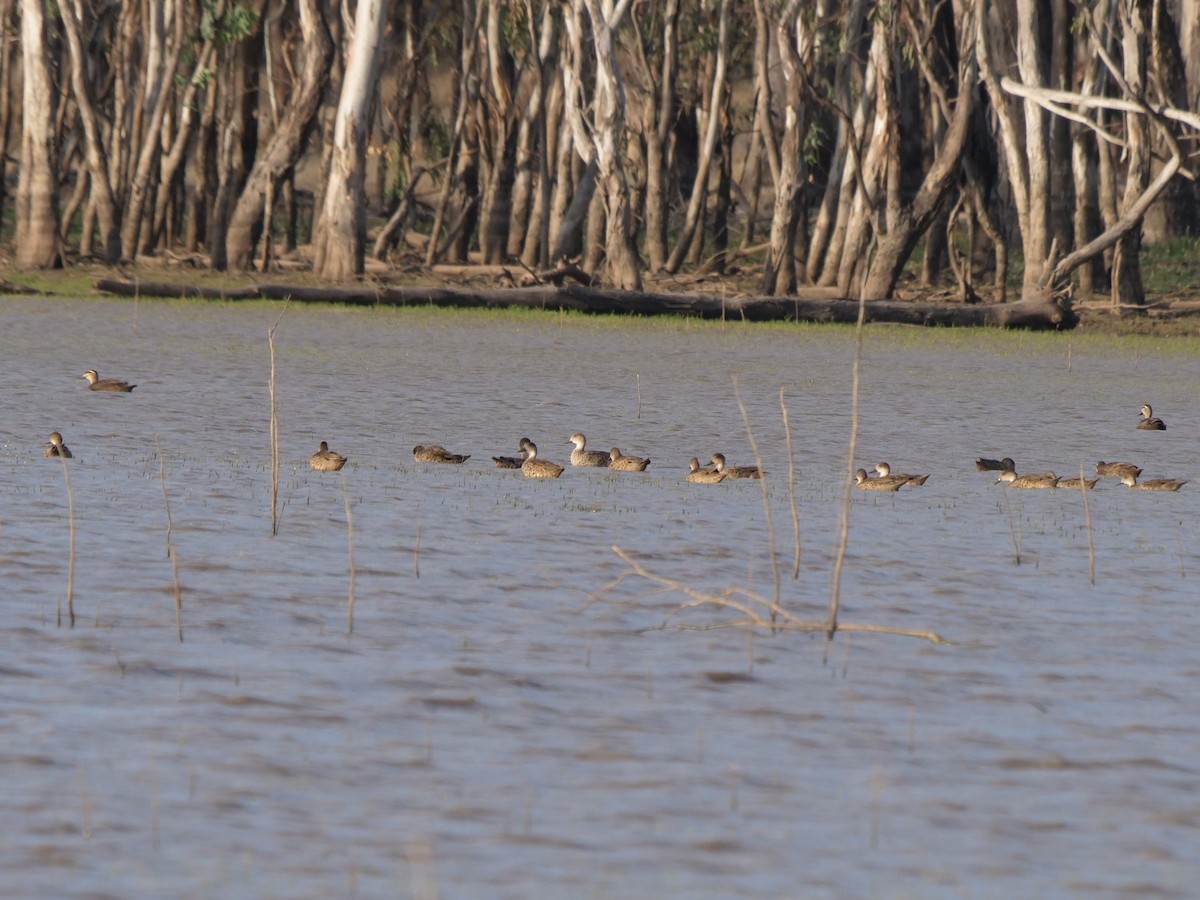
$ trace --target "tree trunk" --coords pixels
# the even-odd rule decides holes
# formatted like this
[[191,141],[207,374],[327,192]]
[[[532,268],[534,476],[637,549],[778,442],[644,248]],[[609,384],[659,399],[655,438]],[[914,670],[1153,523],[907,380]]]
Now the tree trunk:
[[[1148,27],[1145,5],[1138,0],[1119,0],[1119,12],[1122,28],[1122,53],[1125,82],[1133,96],[1142,97],[1146,82]],[[1121,237],[1115,246],[1111,292],[1113,307],[1145,306],[1145,294],[1140,265],[1142,226],[1140,222]],[[1139,112],[1126,112],[1125,117],[1125,131],[1127,143],[1127,162],[1121,212],[1126,215],[1148,188],[1150,171],[1150,142],[1146,117]]]
[[91,87],[87,78],[88,57],[83,52],[81,35],[84,11],[80,0],[65,0],[60,5],[63,29],[71,52],[71,79],[73,96],[84,131],[84,145],[91,186],[91,196],[97,218],[103,246],[102,256],[105,262],[111,264],[116,262],[121,253],[117,206],[103,142],[103,127],[92,99]]
[[[941,143],[936,149],[935,158],[915,196],[903,204],[891,191],[889,195],[887,232],[878,237],[878,244],[863,286],[863,296],[874,299],[892,296],[905,264],[921,237],[933,223],[949,192],[954,188],[961,170],[961,162],[970,133],[974,108],[976,69],[973,55],[967,45],[956,56],[964,61],[957,78],[958,92],[951,120]],[[973,42],[974,22],[967,21],[961,31]],[[939,92],[942,87],[931,73],[930,89]],[[899,160],[893,156],[887,164],[898,168]]]
[[709,102],[707,124],[695,181],[693,185],[685,220],[674,249],[665,267],[665,271],[670,274],[676,273],[682,264],[702,214],[706,197],[709,173],[722,119],[722,104],[725,92],[725,79],[727,67],[728,25],[730,9],[730,0],[721,0],[719,11],[718,32],[711,94]]
[[[136,257],[143,234],[152,236],[152,229],[144,227],[147,205],[151,203],[157,166],[163,142],[162,128],[180,59],[186,40],[183,11],[177,5],[167,4],[166,9],[173,9],[175,34],[168,55],[156,54],[156,63],[144,72],[146,105],[148,113],[123,212],[120,240],[122,254],[130,259]],[[156,14],[149,17],[157,42],[165,42],[167,24],[160,9]]]
[[316,0],[298,0],[303,62],[298,86],[287,102],[283,115],[251,171],[231,218],[225,240],[228,265],[235,269],[245,269],[251,266],[267,200],[275,194],[280,181],[299,161],[307,146],[307,138],[315,122],[315,116],[327,82],[333,47]]
[[16,263],[19,268],[58,268],[63,263],[58,220],[58,186],[57,167],[58,149],[54,140],[55,94],[50,75],[47,43],[48,33],[44,22],[42,0],[21,0],[21,40],[23,75],[23,97],[22,160],[19,172],[16,217]]
[[[11,52],[12,42],[4,40],[0,42],[0,224],[5,221],[4,213],[8,195],[7,182],[7,160],[9,149],[9,126],[12,108],[12,98],[10,92],[12,88],[12,56]],[[8,35],[12,17],[14,0],[0,0],[0,35]]]
[[647,88],[643,106],[643,115],[646,125],[644,138],[646,167],[644,197],[645,246],[651,271],[663,269],[667,259],[668,177],[666,161],[672,126],[676,112],[676,75],[678,64],[678,34],[679,0],[666,0],[662,10],[661,69],[657,81],[640,45],[636,54]]
[[355,14],[354,33],[349,51],[335,125],[333,152],[325,194],[320,233],[316,236],[314,271],[321,277],[333,280],[347,280],[363,273],[366,236],[366,221],[363,192],[365,176],[367,119],[374,85],[379,45],[386,25],[385,0],[359,0]]
[[[630,0],[605,0],[606,13],[599,0],[574,0],[574,7],[568,19],[573,28],[572,41],[576,48],[582,45],[582,20],[585,5],[592,35],[595,65],[595,86],[592,100],[593,118],[589,137],[597,166],[597,184],[602,187],[606,210],[605,253],[606,282],[625,290],[640,290],[642,282],[640,261],[634,244],[629,199],[621,146],[624,137],[625,95],[617,57],[614,35],[629,8]],[[580,90],[568,90],[569,103],[580,101]],[[582,118],[583,108],[577,104],[570,115]],[[576,141],[588,131],[581,126],[576,129]]]
[[797,286],[795,251],[802,193],[804,160],[802,150],[807,134],[807,110],[803,101],[802,62],[799,52],[801,3],[797,0],[791,0],[776,24],[776,37],[786,89],[784,101],[784,136],[779,153],[779,169],[775,185],[775,197],[768,251],[764,262],[763,293],[776,296],[791,294]]

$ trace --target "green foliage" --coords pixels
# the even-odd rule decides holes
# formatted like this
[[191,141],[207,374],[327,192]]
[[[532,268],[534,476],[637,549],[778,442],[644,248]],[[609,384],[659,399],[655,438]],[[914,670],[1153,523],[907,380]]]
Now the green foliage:
[[819,161],[820,151],[825,145],[828,134],[822,120],[815,118],[810,124],[803,143],[803,152],[807,165],[814,166]]
[[234,43],[255,33],[260,19],[259,14],[241,3],[236,3],[219,15],[217,3],[213,0],[203,0],[199,33],[204,41],[213,40],[222,45]]

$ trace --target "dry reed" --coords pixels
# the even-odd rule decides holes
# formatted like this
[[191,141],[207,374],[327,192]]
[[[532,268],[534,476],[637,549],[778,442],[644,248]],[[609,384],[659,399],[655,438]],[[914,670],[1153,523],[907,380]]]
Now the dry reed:
[[756,466],[762,475],[759,479],[767,529],[768,559],[773,582],[773,601],[772,622],[781,603],[781,582],[778,565],[776,561],[775,538],[766,477],[764,472],[760,450],[752,430],[747,411],[740,395],[740,390],[737,376],[733,374],[732,379],[735,396],[753,454]]
[[[619,546],[612,546],[613,551],[629,567],[588,598],[588,605],[634,576],[659,586],[647,596],[669,593],[681,594],[688,599],[671,610],[658,628],[677,627],[692,630],[708,630],[722,628],[747,628],[808,633],[828,632],[828,621],[806,619],[777,606],[773,600],[740,587],[730,587],[717,594],[698,590],[674,579],[652,572]],[[952,643],[935,632],[924,629],[911,629],[867,623],[852,623],[838,622],[837,631],[888,634],[919,638],[935,644]],[[735,614],[733,618],[719,622],[700,625],[675,624],[674,620],[679,613],[691,609],[710,606]]]
[[[859,404],[863,339],[865,319],[865,294],[860,293],[858,314],[855,330],[855,350],[852,369],[851,400],[851,421],[847,457],[848,476],[844,484],[839,529],[839,536],[831,582],[831,589],[827,615],[826,638],[830,640],[839,627],[838,622],[841,577],[848,545],[850,510],[854,478],[856,449],[859,426]],[[864,272],[868,268],[864,262]]]
[[1089,576],[1091,585],[1095,586],[1095,557],[1092,522],[1090,512],[1090,505],[1088,496],[1089,490],[1085,477],[1084,467],[1081,462],[1080,469],[1081,493],[1083,498],[1083,502],[1088,541],[1089,559]]
[[418,579],[420,578],[419,564],[420,546],[421,539],[420,522],[418,522],[416,526],[413,554],[414,577]]
[[1019,520],[1014,522],[1009,501],[1007,489],[1002,489],[1004,499],[1006,515],[1008,522],[1011,537],[1014,546],[1015,562],[1017,566],[1021,565],[1022,559],[1022,544]]
[[354,556],[353,521],[351,507],[345,475],[343,474],[341,480],[344,505],[347,527],[349,580],[348,595],[348,633],[353,634],[354,622],[355,592],[356,570]]
[[278,535],[279,451],[278,424],[276,405],[276,367],[274,335],[276,329],[286,311],[291,298],[287,298],[276,322],[268,329],[268,339],[270,358],[269,394],[270,398],[270,422],[269,431],[271,450],[271,477],[272,481],[271,502],[272,536]]
[[156,434],[156,446],[160,464],[160,483],[162,491],[167,522],[166,538],[167,556],[172,565],[174,597],[177,623],[178,642],[183,643],[184,637],[182,622],[182,603],[178,564],[177,558],[171,540],[173,528],[173,522],[165,480],[165,465],[161,448],[160,438]]
[[797,580],[799,576],[801,559],[800,521],[796,495],[795,469],[792,440],[787,406],[785,400],[784,387],[780,387],[780,403],[788,460],[788,474],[789,500],[795,539],[794,550],[793,580]]
[[[68,500],[69,542],[68,565],[67,600],[69,627],[75,626],[75,615],[73,605],[73,585],[75,558],[75,527],[73,494],[70,477],[68,460],[64,454],[60,454]],[[56,611],[57,626],[62,626],[61,598]]]

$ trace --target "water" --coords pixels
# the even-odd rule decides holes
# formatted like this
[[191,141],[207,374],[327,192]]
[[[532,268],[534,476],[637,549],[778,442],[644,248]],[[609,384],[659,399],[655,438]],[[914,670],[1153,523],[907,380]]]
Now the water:
[[[760,484],[684,485],[687,458],[722,450],[734,464],[753,462],[738,396],[763,456],[783,603],[800,616],[821,618],[828,600],[850,421],[851,330],[532,315],[289,308],[276,332],[281,460],[279,536],[271,537],[267,333],[281,306],[0,299],[6,382],[0,401],[0,772],[0,895],[8,897],[399,897],[1190,896],[1200,875],[1196,627],[1197,481],[1176,494],[1136,494],[1107,481],[1089,495],[1096,584],[1089,582],[1089,533],[1079,492],[1006,492],[973,468],[973,457],[1013,455],[1022,471],[1089,472],[1097,459],[1130,459],[1152,476],[1193,476],[1199,372],[1195,342],[874,328],[865,339],[858,463],[935,474],[924,488],[893,495],[854,493],[841,621],[937,631],[954,645],[845,631],[827,648],[819,636],[711,628],[735,616],[630,575],[612,547],[628,550],[652,573],[714,597],[728,590],[774,593]],[[546,457],[565,464],[572,431],[655,461],[644,475],[570,469],[558,481],[534,482],[490,465],[527,434]],[[63,466],[40,455],[51,429],[70,444],[75,517],[74,628],[55,626],[67,590],[69,526]],[[801,555],[797,581],[780,389],[792,424]],[[473,457],[461,468],[415,465],[410,447],[431,440]],[[90,394],[79,375],[88,367],[140,384],[132,396]],[[170,501],[185,641],[178,640],[163,488]],[[351,459],[340,476],[307,469],[320,439]],[[1143,401],[1169,424],[1164,434],[1134,429]],[[353,517],[354,630],[348,634],[350,579],[346,501]]]

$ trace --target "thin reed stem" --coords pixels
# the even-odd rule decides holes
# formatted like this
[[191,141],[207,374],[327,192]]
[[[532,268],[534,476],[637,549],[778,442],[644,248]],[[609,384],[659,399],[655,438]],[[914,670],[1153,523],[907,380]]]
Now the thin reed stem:
[[793,576],[794,580],[798,579],[801,561],[800,521],[796,495],[795,468],[788,410],[785,400],[784,387],[780,387],[780,401],[788,461],[788,480],[790,508],[795,538]]
[[419,562],[421,536],[420,523],[418,522],[416,526],[416,530],[413,553],[414,577],[420,579]]
[[167,556],[172,565],[174,597],[177,625],[178,642],[183,643],[184,639],[182,620],[182,603],[178,562],[171,540],[173,528],[173,522],[165,480],[165,464],[162,453],[160,437],[156,434],[156,447],[160,462],[160,483],[162,491],[167,522],[166,538]]
[[[863,339],[865,319],[865,294],[860,292],[858,315],[855,330],[855,350],[852,369],[851,402],[851,421],[847,455],[847,478],[844,484],[839,530],[839,537],[831,581],[831,591],[827,615],[826,639],[831,640],[838,627],[838,615],[840,600],[840,584],[848,543],[851,502],[854,480],[856,449],[859,426],[859,404]],[[864,263],[864,274],[870,267]]]
[[757,467],[761,476],[759,480],[761,489],[767,531],[769,567],[772,575],[773,587],[772,622],[776,619],[781,606],[781,579],[775,553],[775,538],[766,477],[764,473],[761,454],[751,426],[746,408],[741,398],[738,378],[733,374],[732,379],[735,396]]
[[[70,478],[68,461],[65,455],[60,453],[59,457],[62,463],[68,501],[69,539],[67,597],[68,619],[70,628],[75,626],[75,615],[73,605],[73,586],[75,555],[75,527],[73,493]],[[62,621],[60,600],[57,615],[57,624],[61,627]]]
[[271,475],[272,479],[271,510],[272,536],[278,535],[278,501],[279,475],[279,446],[276,401],[276,367],[274,333],[284,314],[290,301],[289,297],[274,324],[268,329],[268,339],[270,358],[270,376],[269,380],[270,412]]
[[1002,488],[1004,499],[1006,514],[1009,526],[1010,534],[1014,545],[1015,561],[1018,566],[1022,564],[1022,556],[1021,538],[1019,521],[1015,523],[1013,518],[1009,501],[1007,488]]
[[1083,464],[1081,462],[1080,469],[1081,493],[1083,497],[1083,502],[1088,539],[1089,561],[1089,576],[1091,585],[1095,586],[1095,557],[1092,522],[1090,512],[1090,505],[1088,495],[1089,491],[1085,476]]
[[341,480],[344,505],[347,527],[349,580],[348,595],[348,633],[353,634],[354,624],[355,591],[356,571],[354,552],[353,519],[346,478],[343,473]]
[[640,383],[640,373],[635,373],[635,377],[637,398],[637,402],[636,419],[640,421],[642,417],[642,397]]

